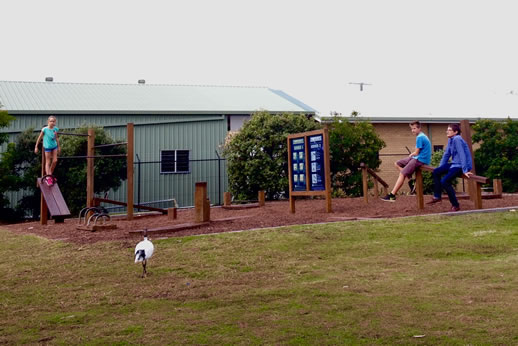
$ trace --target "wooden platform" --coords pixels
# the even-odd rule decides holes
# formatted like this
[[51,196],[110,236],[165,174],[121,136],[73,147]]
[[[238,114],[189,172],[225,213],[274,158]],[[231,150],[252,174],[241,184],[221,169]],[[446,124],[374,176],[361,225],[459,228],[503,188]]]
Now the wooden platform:
[[37,178],[37,182],[40,189],[47,205],[49,213],[53,217],[60,217],[69,216],[70,212],[68,208],[57,183],[54,183],[51,187],[46,183],[41,181],[41,178]]
[[241,210],[253,208],[258,208],[260,207],[259,203],[253,203],[251,204],[247,204],[225,205],[221,206],[221,208],[229,210]]
[[[251,217],[249,216],[240,216],[238,217],[234,217],[212,220],[209,222],[200,222],[198,223],[194,222],[172,225],[163,227],[147,229],[148,235],[159,234],[164,234],[177,232],[185,230],[208,226],[212,223],[231,222],[235,220]],[[139,236],[143,234],[144,230],[134,230],[127,232],[131,235],[135,235]]]
[[117,225],[115,224],[108,224],[104,225],[94,225],[90,226],[80,225],[77,226],[76,229],[86,231],[95,232],[100,231],[117,229]]

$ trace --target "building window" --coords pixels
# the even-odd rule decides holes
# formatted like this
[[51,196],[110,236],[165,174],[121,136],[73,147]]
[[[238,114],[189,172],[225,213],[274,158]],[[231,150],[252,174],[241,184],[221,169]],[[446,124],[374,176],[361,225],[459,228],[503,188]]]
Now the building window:
[[433,147],[433,151],[436,152],[444,149],[444,146],[442,145],[434,145]]
[[189,150],[161,150],[161,169],[160,173],[189,173]]

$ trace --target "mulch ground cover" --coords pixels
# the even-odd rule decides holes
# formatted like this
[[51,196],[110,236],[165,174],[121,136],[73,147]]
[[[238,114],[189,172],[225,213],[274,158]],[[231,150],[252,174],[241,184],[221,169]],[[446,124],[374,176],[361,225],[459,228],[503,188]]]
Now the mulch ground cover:
[[[267,201],[265,207],[230,210],[219,207],[212,207],[210,216],[211,222],[202,224],[198,227],[158,234],[153,238],[172,237],[227,232],[291,225],[321,223],[376,218],[388,218],[443,213],[450,211],[451,206],[447,199],[433,205],[425,205],[424,210],[417,210],[416,196],[399,196],[394,203],[382,201],[377,198],[371,197],[367,205],[362,198],[347,198],[333,199],[332,203],[333,213],[325,213],[325,200],[319,199],[296,199],[296,213],[290,213],[288,201]],[[79,219],[75,218],[66,219],[64,223],[55,223],[51,220],[47,225],[41,225],[37,222],[32,222],[4,225],[0,227],[16,233],[32,234],[51,239],[56,239],[81,244],[116,240],[124,243],[133,244],[136,237],[131,231],[172,227],[176,225],[194,223],[194,209],[180,209],[176,220],[169,220],[167,215],[138,215],[131,221],[113,217],[111,221],[117,228],[93,232],[77,229]],[[483,200],[483,209],[510,207],[518,207],[518,194],[504,194],[503,198]],[[473,202],[464,199],[460,201],[461,211],[475,210]],[[430,200],[432,196],[425,196],[425,203]]]

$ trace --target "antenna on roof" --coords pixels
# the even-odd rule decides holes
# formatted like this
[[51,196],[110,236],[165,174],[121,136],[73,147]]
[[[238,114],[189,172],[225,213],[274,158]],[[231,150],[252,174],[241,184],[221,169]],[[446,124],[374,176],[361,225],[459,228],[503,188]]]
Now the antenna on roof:
[[47,82],[53,82],[53,77],[46,77],[45,80]]
[[359,85],[360,87],[360,91],[363,91],[363,86],[366,85],[370,85],[368,86],[372,85],[372,84],[360,82],[359,83],[351,82],[348,84],[352,84]]

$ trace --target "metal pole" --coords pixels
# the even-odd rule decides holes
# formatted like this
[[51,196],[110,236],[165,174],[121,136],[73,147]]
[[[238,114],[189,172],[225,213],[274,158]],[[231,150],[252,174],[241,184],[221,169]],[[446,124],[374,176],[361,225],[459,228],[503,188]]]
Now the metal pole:
[[[137,195],[138,203],[136,204],[140,205],[141,203],[141,161],[138,154],[136,154],[136,156],[138,163],[138,184],[137,189],[138,197]],[[138,209],[139,211],[141,210],[139,209]]]
[[221,159],[217,151],[215,151],[216,154],[218,158],[218,205],[221,205]]

